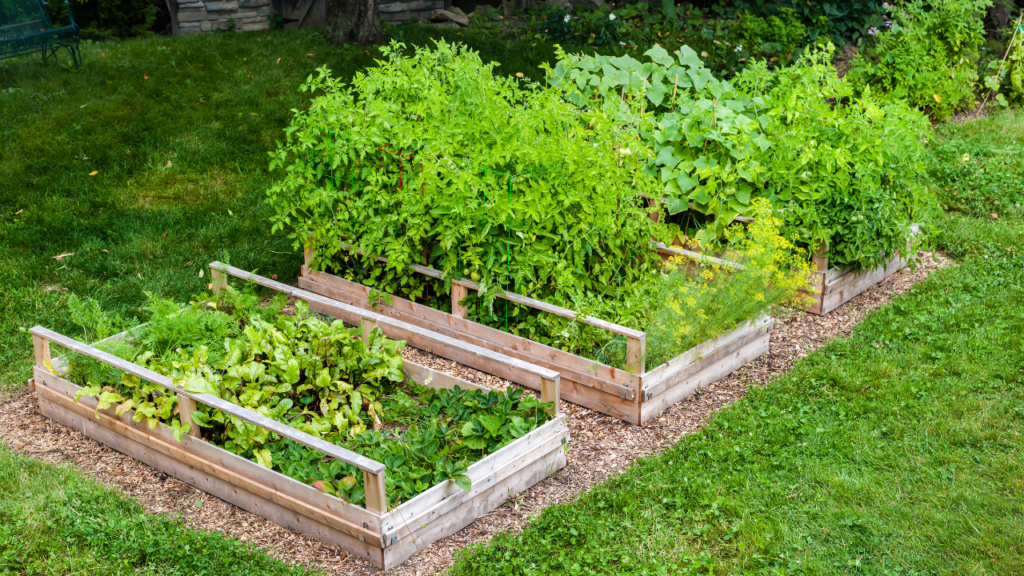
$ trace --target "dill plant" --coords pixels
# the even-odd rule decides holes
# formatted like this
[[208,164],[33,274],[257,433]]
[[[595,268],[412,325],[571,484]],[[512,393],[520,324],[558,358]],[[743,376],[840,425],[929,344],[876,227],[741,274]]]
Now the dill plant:
[[[756,219],[748,226],[735,223],[730,233],[736,240],[726,255],[735,265],[723,265],[721,260],[710,258],[696,261],[679,257],[670,260],[666,270],[654,280],[636,306],[648,311],[643,327],[647,334],[647,365],[652,368],[703,342],[735,329],[745,321],[759,317],[769,312],[773,306],[791,302],[802,297],[800,290],[807,288],[811,268],[805,252],[780,232],[783,222],[765,199],[755,199],[751,205]],[[623,362],[625,355],[625,343],[619,339],[608,344],[603,352],[612,362]]]

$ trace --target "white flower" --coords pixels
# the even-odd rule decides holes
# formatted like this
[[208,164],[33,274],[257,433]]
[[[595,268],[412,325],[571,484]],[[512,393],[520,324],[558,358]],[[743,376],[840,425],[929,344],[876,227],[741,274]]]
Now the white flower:
[[564,18],[564,22],[567,23],[571,20],[571,19],[570,15],[566,14]]
[[738,45],[734,50],[736,52],[741,52],[743,48],[742,45]]
[[612,12],[609,16],[609,20],[615,20],[616,18],[616,16]]
[[620,40],[620,46],[625,47],[627,44],[625,42],[621,42]]
[[620,150],[622,155],[631,155],[632,153],[630,149],[626,148],[623,148]]

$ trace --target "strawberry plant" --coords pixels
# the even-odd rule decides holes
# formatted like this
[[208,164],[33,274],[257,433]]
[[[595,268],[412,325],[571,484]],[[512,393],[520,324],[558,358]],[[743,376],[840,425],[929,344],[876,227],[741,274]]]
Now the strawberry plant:
[[[400,350],[405,344],[389,340],[376,329],[364,340],[361,331],[310,313],[305,302],[295,302],[295,316],[277,314],[283,300],[259,311],[253,307],[254,296],[228,288],[221,296],[210,296],[183,307],[151,296],[152,321],[132,331],[130,337],[103,343],[108,351],[173,379],[176,385],[192,392],[211,394],[384,463],[388,468],[386,489],[391,505],[399,504],[443,480],[451,480],[467,491],[471,488],[466,472],[470,464],[547,421],[546,404],[520,391],[434,390],[406,382]],[[75,395],[96,397],[99,409],[113,408],[119,416],[133,409],[135,422],[170,425],[179,441],[184,433],[200,436],[232,452],[353,503],[364,504],[363,475],[354,467],[202,404],[191,416],[199,430],[194,430],[177,415],[177,394],[82,357],[72,357],[67,377],[83,387]],[[201,328],[213,326],[221,341],[215,345]],[[90,318],[103,318],[94,311]]]

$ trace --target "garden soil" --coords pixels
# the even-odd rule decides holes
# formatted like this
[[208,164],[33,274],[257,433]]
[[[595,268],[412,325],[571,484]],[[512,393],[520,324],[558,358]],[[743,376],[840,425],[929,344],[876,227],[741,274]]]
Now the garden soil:
[[[550,506],[575,500],[581,492],[629,468],[636,459],[663,451],[707,422],[711,415],[743,397],[751,386],[761,386],[791,369],[793,363],[834,338],[846,336],[865,316],[951,261],[940,254],[925,254],[916,270],[904,269],[825,316],[788,311],[776,314],[776,325],[771,335],[770,352],[668,410],[642,428],[563,401],[571,436],[567,467],[453,535],[436,542],[391,573],[401,576],[437,574],[452,565],[458,552],[470,544],[486,541],[501,531],[520,531],[531,518]],[[0,405],[0,440],[20,453],[58,465],[71,464],[101,482],[135,498],[150,513],[168,515],[195,529],[218,531],[266,550],[273,557],[340,575],[372,574],[378,571],[367,562],[347,555],[343,550],[279,526],[214,497],[41,416],[34,396],[25,392]],[[506,381],[409,347],[404,352],[409,359],[484,386],[501,389],[511,385]]]

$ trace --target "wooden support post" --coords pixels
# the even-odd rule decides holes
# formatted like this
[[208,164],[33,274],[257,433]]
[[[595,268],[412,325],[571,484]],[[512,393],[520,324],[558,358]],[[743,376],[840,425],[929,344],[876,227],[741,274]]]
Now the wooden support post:
[[828,250],[827,244],[823,242],[812,256],[812,263],[818,272],[826,272],[828,269],[828,259],[825,255]]
[[363,318],[361,322],[362,337],[364,342],[369,342],[369,338],[371,333],[374,329],[378,328],[378,324],[374,321]]
[[383,514],[387,512],[388,508],[386,494],[385,471],[375,474],[364,470],[365,507],[367,511],[378,514]]
[[461,318],[465,318],[467,314],[467,307],[460,304],[468,295],[469,289],[465,286],[460,284],[452,283],[452,315]]
[[49,340],[34,334],[32,336],[36,364],[42,368],[49,370],[45,364],[49,361],[52,367],[51,355],[50,351]]
[[216,268],[211,267],[211,282],[209,286],[210,291],[214,294],[221,296],[226,289],[227,285],[227,275]]
[[638,375],[643,375],[645,372],[646,335],[645,333],[640,338],[627,336],[626,367],[628,372]]
[[191,398],[186,397],[181,394],[177,394],[179,419],[183,427],[187,423],[190,427],[188,434],[196,438],[200,438],[198,426],[192,418],[192,413],[196,411],[196,402]]
[[[40,336],[33,334],[33,345],[36,364],[42,368],[49,371],[49,369],[46,365],[48,362],[52,368],[51,354],[48,340]],[[29,380],[30,391],[35,391],[35,378]]]
[[541,378],[541,401],[545,403],[550,402],[554,403],[553,409],[547,411],[550,417],[555,418],[560,412],[560,379],[555,379]]
[[651,208],[657,208],[657,212],[649,212],[649,218],[656,223],[661,221],[661,212],[662,204],[657,200],[651,197],[648,201]]
[[308,268],[311,262],[313,251],[312,245],[308,244],[304,246],[304,265]]

